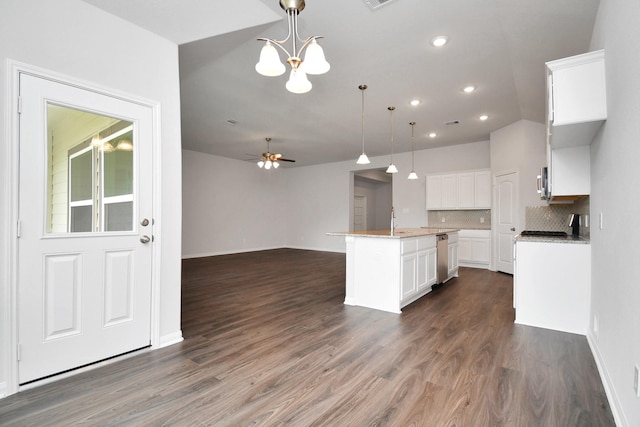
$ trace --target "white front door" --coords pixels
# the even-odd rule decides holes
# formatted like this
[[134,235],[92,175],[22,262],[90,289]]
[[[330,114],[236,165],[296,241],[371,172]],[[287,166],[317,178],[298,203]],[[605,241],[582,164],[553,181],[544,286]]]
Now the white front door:
[[18,248],[18,351],[19,383],[23,384],[150,345],[151,331],[152,211],[152,108],[107,95],[23,73],[20,77],[21,112],[20,117],[19,231]]
[[513,250],[514,238],[516,234],[517,222],[517,188],[518,176],[517,172],[496,176],[496,210],[495,219],[497,234],[497,243],[496,270],[507,273],[513,274],[514,270],[513,261]]

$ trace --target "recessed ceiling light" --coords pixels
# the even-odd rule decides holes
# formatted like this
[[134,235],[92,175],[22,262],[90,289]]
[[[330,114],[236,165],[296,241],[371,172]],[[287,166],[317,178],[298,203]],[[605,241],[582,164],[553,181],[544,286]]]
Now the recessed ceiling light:
[[484,114],[482,115],[480,115],[479,118],[481,121],[486,121],[488,119],[488,115]]
[[470,93],[474,91],[475,91],[476,87],[472,85],[469,85],[465,87],[464,86],[463,91],[466,93]]
[[431,40],[431,44],[436,47],[441,47],[445,45],[447,43],[448,39],[446,36],[437,36]]
[[410,101],[410,105],[415,106],[419,105],[421,102],[420,100],[416,99]]
[[429,137],[432,138],[434,138],[438,135],[434,132],[430,132],[432,133],[429,133]]

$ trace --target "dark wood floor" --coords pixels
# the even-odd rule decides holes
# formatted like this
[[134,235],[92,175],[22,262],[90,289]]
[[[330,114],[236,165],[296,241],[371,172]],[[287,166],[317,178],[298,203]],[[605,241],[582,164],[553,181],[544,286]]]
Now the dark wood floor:
[[345,256],[341,254],[285,249],[189,260],[183,262],[183,343],[147,353],[0,400],[0,425],[67,425],[296,426],[614,426],[612,415],[585,337],[513,324],[512,276],[482,270],[462,268],[459,276],[410,306],[400,315],[344,305]]

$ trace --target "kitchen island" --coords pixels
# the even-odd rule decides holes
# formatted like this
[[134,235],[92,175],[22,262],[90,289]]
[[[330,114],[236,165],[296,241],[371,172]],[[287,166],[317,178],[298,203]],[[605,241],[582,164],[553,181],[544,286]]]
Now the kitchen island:
[[[327,235],[344,236],[346,244],[346,279],[345,304],[366,307],[401,314],[401,308],[407,305],[430,292],[434,284],[444,282],[458,275],[457,247],[458,243],[458,229],[421,228],[395,229],[393,233],[389,230],[370,230],[350,232],[332,232]],[[446,277],[437,277],[437,235],[448,235],[448,263]]]

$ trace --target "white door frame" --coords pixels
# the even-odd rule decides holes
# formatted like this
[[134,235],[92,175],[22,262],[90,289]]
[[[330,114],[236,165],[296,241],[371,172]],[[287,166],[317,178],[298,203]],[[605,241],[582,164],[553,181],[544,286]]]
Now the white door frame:
[[[8,144],[7,174],[9,181],[5,187],[9,193],[5,199],[11,202],[5,208],[7,221],[3,225],[11,238],[5,244],[6,252],[9,256],[7,271],[3,278],[7,283],[0,308],[2,330],[0,334],[2,353],[0,360],[4,362],[0,367],[5,373],[5,384],[0,384],[0,396],[14,394],[22,389],[18,383],[18,327],[17,323],[18,315],[17,293],[18,279],[18,252],[19,164],[19,149],[20,145],[19,132],[19,74],[27,74],[106,95],[151,108],[153,117],[152,156],[152,199],[153,219],[156,224],[154,231],[154,239],[161,239],[162,222],[160,217],[161,209],[160,189],[161,177],[160,169],[161,161],[161,137],[160,106],[159,102],[146,99],[48,70],[11,60],[7,60],[6,103],[6,140]],[[151,302],[151,349],[161,347],[160,332],[160,311],[159,286],[161,250],[160,245],[155,245],[152,255]],[[63,377],[59,377],[30,384],[27,389]]]

